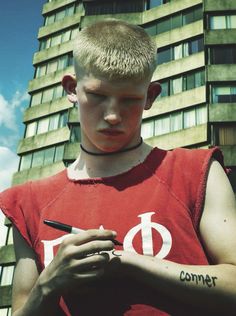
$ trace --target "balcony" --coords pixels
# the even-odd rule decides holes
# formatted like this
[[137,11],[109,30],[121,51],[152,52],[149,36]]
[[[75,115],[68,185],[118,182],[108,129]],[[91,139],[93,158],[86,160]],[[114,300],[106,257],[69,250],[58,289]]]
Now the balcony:
[[45,133],[26,138],[22,139],[19,144],[18,146],[17,153],[20,154],[30,152],[42,148],[54,145],[58,143],[60,143],[68,141],[70,137],[70,131],[68,127],[65,127]]
[[48,2],[44,4],[42,14],[44,15],[48,13],[58,9],[62,7],[66,6],[73,3],[76,3],[76,0],[61,0],[59,1],[54,1]]
[[25,123],[32,120],[42,118],[40,117],[46,116],[50,114],[56,113],[70,108],[73,107],[73,104],[69,102],[66,96],[55,100],[41,104],[30,107],[25,110],[24,115],[23,122]]
[[65,73],[74,73],[74,67],[72,66],[70,66],[65,69],[51,73],[47,75],[38,78],[32,79],[34,80],[29,81],[28,90],[29,93],[33,92],[54,84],[60,83]]
[[208,45],[229,44],[235,44],[236,42],[236,34],[235,29],[229,29],[225,30],[223,29],[221,30],[206,30],[205,33],[205,44]]
[[45,26],[44,26],[39,29],[38,35],[38,39],[48,36],[53,33],[61,31],[72,26],[79,25],[81,21],[82,13],[83,12],[79,12],[71,16],[65,17],[65,18],[52,24]]
[[153,137],[145,140],[145,142],[146,142],[152,146],[157,146],[160,148],[167,150],[173,149],[179,147],[186,147],[204,143],[208,141],[207,124],[203,124],[194,127],[185,129],[167,134]]
[[236,103],[216,103],[214,104],[210,104],[209,107],[209,121],[212,122],[236,122]]
[[163,114],[177,110],[180,110],[184,108],[187,108],[194,105],[206,103],[206,97],[205,86],[202,86],[197,88],[182,92],[168,97],[158,98],[154,103],[151,109],[147,111],[144,111],[143,116],[143,118],[146,118],[155,116]]
[[207,75],[207,81],[212,82],[216,82],[218,81],[222,83],[224,81],[235,81],[236,79],[236,75],[235,77],[236,71],[236,65],[234,64],[227,64],[223,65],[209,65],[208,64],[206,73]]
[[183,10],[190,8],[199,4],[202,4],[202,0],[189,0],[181,1],[183,0],[178,0],[176,1],[172,1],[164,5],[153,8],[150,10],[144,12],[143,15],[143,24],[146,23],[168,16],[172,14],[178,13]]
[[159,80],[177,75],[186,72],[203,67],[205,66],[204,53],[205,52],[201,52],[194,54],[187,57],[161,64],[161,65],[157,66],[156,70],[153,76],[153,80]]
[[55,174],[63,170],[65,167],[64,163],[61,161],[56,163],[40,167],[37,167],[21,171],[15,173],[13,176],[12,184],[15,185],[17,185],[25,182],[31,180],[35,180],[47,177]]
[[202,3],[204,3],[204,11],[212,11],[216,12],[219,11],[234,10],[235,12],[235,1],[229,0],[224,1],[220,0],[206,0]]
[[203,24],[202,20],[200,20],[190,24],[174,29],[173,30],[162,33],[155,36],[153,38],[156,42],[156,44],[158,48],[166,46],[182,41],[186,40],[195,36],[197,36],[203,34]]
[[73,50],[74,41],[72,40],[67,42],[66,42],[52,47],[35,53],[34,56],[33,61],[33,65],[39,64],[40,63],[58,56],[63,55],[67,53],[72,52]]

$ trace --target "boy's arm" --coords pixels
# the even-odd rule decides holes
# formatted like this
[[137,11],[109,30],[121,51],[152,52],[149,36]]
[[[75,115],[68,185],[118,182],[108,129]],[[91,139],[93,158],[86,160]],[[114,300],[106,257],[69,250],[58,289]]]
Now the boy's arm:
[[43,294],[42,290],[37,283],[39,275],[37,264],[36,256],[34,252],[23,238],[19,233],[16,228],[13,227],[14,245],[16,257],[16,265],[14,275],[13,285],[12,302],[12,308],[13,316],[19,316],[32,315],[32,311],[35,316],[44,314],[49,315],[51,310],[56,310],[59,299],[57,296],[51,297],[49,301]]
[[[117,235],[114,232],[106,230],[89,230],[80,234],[69,236],[62,241],[56,256],[48,266],[40,273],[38,272],[36,255],[16,229],[14,229],[14,243],[17,262],[14,277],[12,306],[13,316],[35,316],[50,315],[52,310],[55,315],[59,316],[63,314],[59,307],[59,301],[61,296],[66,289],[74,286],[79,289],[84,287],[87,283],[103,275],[105,267],[109,260],[109,256],[105,252],[114,249],[114,245],[111,240]],[[90,254],[95,254],[92,256],[87,256]]]
[[124,271],[136,279],[172,298],[176,299],[184,304],[190,305],[193,309],[202,307],[204,311],[209,310],[209,314],[220,315],[226,314],[231,315],[235,314],[236,308],[236,208],[234,194],[230,184],[221,166],[217,161],[213,161],[210,168],[208,177],[204,209],[200,224],[200,232],[206,251],[214,265],[206,266],[196,266],[179,264],[165,260],[124,252],[120,258]]

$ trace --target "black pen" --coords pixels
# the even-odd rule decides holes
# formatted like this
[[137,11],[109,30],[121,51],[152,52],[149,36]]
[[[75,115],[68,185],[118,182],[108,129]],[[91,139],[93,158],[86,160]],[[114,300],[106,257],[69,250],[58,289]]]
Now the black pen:
[[[42,221],[47,225],[56,229],[73,234],[77,234],[82,232],[83,230],[80,229],[66,224],[55,221],[47,220]],[[123,246],[124,245],[120,242],[114,239],[111,239],[111,240],[114,244],[119,246]]]

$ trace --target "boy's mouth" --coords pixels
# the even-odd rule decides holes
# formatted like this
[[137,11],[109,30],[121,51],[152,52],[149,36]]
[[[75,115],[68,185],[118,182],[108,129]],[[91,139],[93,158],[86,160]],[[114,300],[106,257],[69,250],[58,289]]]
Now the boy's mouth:
[[113,129],[103,129],[99,131],[101,133],[107,135],[114,136],[121,135],[123,132],[121,130]]

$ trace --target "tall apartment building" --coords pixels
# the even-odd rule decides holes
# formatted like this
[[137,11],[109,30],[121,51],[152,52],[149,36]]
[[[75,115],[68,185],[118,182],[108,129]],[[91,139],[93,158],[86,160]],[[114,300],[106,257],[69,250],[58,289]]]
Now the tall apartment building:
[[[43,7],[44,24],[38,32],[39,50],[34,54],[33,63],[35,70],[34,78],[29,82],[30,103],[24,114],[25,132],[18,148],[20,159],[19,169],[13,178],[13,186],[31,179],[36,179],[54,174],[72,162],[79,152],[80,126],[76,108],[68,102],[60,83],[64,73],[73,72],[72,59],[73,40],[78,32],[85,26],[95,21],[110,17],[122,19],[141,26],[153,37],[157,44],[157,62],[158,66],[153,78],[162,84],[162,93],[151,110],[144,113],[142,129],[142,136],[150,144],[169,149],[176,147],[199,148],[207,148],[215,145],[220,146],[225,156],[225,164],[232,169],[231,181],[236,191],[236,46],[236,3],[232,0],[135,0],[124,1],[102,0],[97,1],[89,0],[49,0]],[[0,249],[0,265],[2,269],[0,280],[0,316],[10,315],[11,296],[11,285],[15,259],[13,250],[10,223],[6,221],[8,228],[5,244]]]

